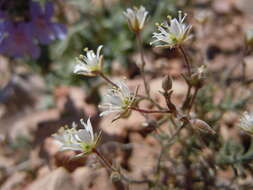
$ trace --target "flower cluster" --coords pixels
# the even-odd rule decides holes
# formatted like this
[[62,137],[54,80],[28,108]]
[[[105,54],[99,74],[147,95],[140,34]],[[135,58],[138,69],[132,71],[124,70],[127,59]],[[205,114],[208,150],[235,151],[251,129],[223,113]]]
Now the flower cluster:
[[239,127],[245,131],[251,134],[253,134],[253,114],[251,113],[245,112],[241,117]]
[[61,146],[61,151],[65,151],[69,150],[78,151],[82,153],[77,156],[81,156],[85,154],[91,153],[93,150],[97,145],[100,139],[100,135],[101,134],[97,135],[93,133],[93,129],[89,118],[86,123],[85,123],[82,118],[80,121],[82,125],[85,128],[77,130],[77,126],[74,122],[72,125],[72,128],[61,128],[58,133],[53,135],[56,140]]
[[93,50],[86,50],[86,55],[80,55],[77,59],[77,63],[74,67],[74,71],[72,71],[76,74],[88,76],[94,76],[99,75],[103,77],[108,83],[108,80],[112,86],[113,84],[112,88],[109,89],[107,94],[106,94],[104,99],[104,103],[98,106],[103,110],[100,116],[102,116],[107,115],[111,113],[115,113],[117,116],[113,121],[117,120],[116,119],[125,117],[129,115],[131,110],[130,111],[130,107],[136,102],[137,89],[134,94],[130,92],[129,88],[128,87],[124,82],[120,81],[115,82],[115,83],[111,81],[103,74],[103,55],[100,53],[103,46],[101,44],[97,49],[96,55]]
[[[75,74],[87,76],[100,76],[111,86],[108,91],[108,92],[104,97],[103,103],[98,106],[102,111],[99,116],[104,116],[110,114],[115,114],[114,121],[120,118],[125,118],[129,116],[132,110],[138,111],[144,113],[171,113],[171,110],[146,110],[135,107],[137,103],[137,96],[138,88],[136,88],[135,93],[131,92],[127,85],[122,81],[113,82],[107,77],[103,70],[104,57],[101,53],[102,45],[97,48],[96,53],[92,50],[85,49],[85,53],[76,58],[77,63],[74,67],[73,71]],[[75,123],[71,129],[62,129],[55,137],[62,146],[62,150],[71,150],[80,151],[84,154],[93,152],[96,153],[96,147],[100,136],[94,136],[89,119],[86,125],[81,119],[84,129],[77,130]],[[181,11],[179,14],[179,21],[176,19],[172,19],[170,24],[159,26],[160,34],[154,33],[154,36],[158,39],[155,41],[162,41],[167,44],[162,46],[170,47],[181,43],[189,38],[188,34],[191,27],[183,24],[186,16],[182,17]],[[128,9],[124,13],[128,21],[128,23],[131,29],[138,34],[143,29],[148,13],[145,8],[141,6],[140,8]],[[40,40],[43,43],[51,40],[53,38],[41,36],[38,30],[36,35]],[[206,127],[206,124],[200,123],[199,121],[194,123],[201,127]],[[167,32],[164,28],[168,28]]]
[[33,58],[38,58],[40,55],[40,49],[38,43],[44,44],[48,44],[57,39],[65,39],[67,31],[65,25],[53,22],[52,18],[54,14],[54,7],[52,2],[46,2],[43,9],[38,2],[27,1],[29,4],[29,9],[27,14],[29,18],[27,19],[24,15],[24,18],[10,16],[5,9],[0,10],[0,53],[4,54],[11,57],[20,57],[29,56]]
[[178,19],[176,18],[171,19],[169,16],[170,22],[170,23],[165,22],[161,24],[158,24],[158,28],[159,32],[157,33],[153,33],[153,38],[155,38],[155,40],[150,44],[153,45],[153,44],[157,47],[168,48],[172,48],[176,46],[181,44],[187,40],[191,38],[191,37],[189,34],[189,33],[191,29],[191,25],[188,25],[184,24],[185,19],[187,15],[182,16],[182,12],[180,10]]

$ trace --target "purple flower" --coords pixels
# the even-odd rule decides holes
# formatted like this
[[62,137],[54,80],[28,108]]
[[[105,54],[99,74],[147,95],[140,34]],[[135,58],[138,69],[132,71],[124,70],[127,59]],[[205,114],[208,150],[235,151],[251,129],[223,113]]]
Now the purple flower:
[[5,35],[4,26],[2,22],[0,20],[0,46],[1,44],[1,43]]
[[5,27],[6,23],[5,18],[5,13],[1,11],[0,12],[0,44],[1,46],[1,41],[2,41],[4,37],[6,32],[5,31]]
[[0,53],[6,54],[7,55],[11,57],[21,57],[29,55],[33,58],[38,58],[40,54],[40,49],[34,42],[32,36],[31,26],[29,23],[21,22],[15,24],[9,21],[5,21],[4,25],[2,25],[2,30],[0,31],[4,31],[7,35],[4,37],[0,43]]
[[54,13],[53,3],[49,2],[46,2],[43,10],[38,2],[31,2],[30,6],[31,22],[32,25],[33,35],[38,39],[40,43],[44,44],[48,44],[52,41],[56,39],[56,38],[63,39],[66,37],[67,30],[65,26],[65,25],[52,22],[51,20]]

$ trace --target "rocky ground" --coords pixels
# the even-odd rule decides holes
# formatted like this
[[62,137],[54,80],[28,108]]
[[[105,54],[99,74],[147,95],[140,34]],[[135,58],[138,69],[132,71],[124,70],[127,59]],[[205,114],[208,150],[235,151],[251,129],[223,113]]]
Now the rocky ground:
[[[1,190],[71,190],[118,190],[123,189],[123,183],[116,181],[112,181],[109,173],[97,160],[93,154],[81,159],[71,159],[75,152],[60,152],[51,135],[64,125],[91,116],[93,125],[96,131],[102,130],[102,140],[100,149],[112,163],[120,165],[125,173],[135,179],[155,178],[155,170],[160,152],[161,145],[152,134],[146,135],[145,119],[140,113],[134,112],[129,118],[116,121],[112,125],[110,117],[99,118],[99,111],[93,102],[97,92],[85,87],[61,86],[54,89],[53,99],[55,107],[42,108],[47,102],[53,100],[47,99],[46,84],[42,77],[34,73],[28,68],[22,65],[15,67],[16,74],[12,75],[7,64],[11,64],[8,59],[0,56],[0,83],[1,87],[0,94],[0,180]],[[250,83],[253,75],[253,56],[249,54],[242,58],[241,52],[244,45],[244,34],[246,30],[253,26],[253,0],[218,0],[208,1],[210,5],[207,9],[203,6],[208,0],[195,0],[195,6],[186,10],[189,14],[189,20],[193,25],[194,38],[185,46],[194,63],[206,62],[209,67],[208,84],[212,84],[218,89],[215,98],[217,103],[224,95],[224,88],[230,88],[230,92],[236,97],[246,96],[252,92]],[[170,52],[147,48],[145,54],[152,95],[160,104],[164,104],[163,98],[159,92],[164,74],[170,74],[173,79],[173,101],[179,104],[183,100],[186,90],[186,86],[181,76],[181,72],[185,70],[179,52],[172,50]],[[244,137],[235,125],[239,115],[234,111],[226,112],[215,128],[223,139],[234,138],[240,143]],[[131,77],[128,83],[131,89],[142,84],[140,76],[131,76],[131,69],[124,68],[115,62],[112,72],[115,78],[120,78],[119,73],[127,77]],[[218,173],[220,180],[228,184],[233,178],[232,168],[226,168]],[[173,158],[177,156],[183,150],[182,144],[176,142],[167,153]],[[240,63],[243,58],[246,64],[246,78],[249,80],[247,86],[242,86],[240,77],[242,69]],[[148,189],[147,184],[131,184],[128,189]],[[204,159],[213,153],[207,148],[202,150]],[[164,164],[173,171],[173,161],[167,160]],[[157,133],[169,130],[166,122]],[[139,53],[132,55],[131,60],[138,62]],[[150,102],[142,102],[141,107],[150,108]],[[195,19],[207,19],[205,24],[201,25]],[[162,115],[154,114],[149,119],[159,119]],[[107,88],[103,87],[99,90],[100,95],[104,93]],[[252,176],[248,175],[244,180],[252,180]],[[187,137],[187,130],[180,135]],[[142,87],[139,92],[144,93]]]

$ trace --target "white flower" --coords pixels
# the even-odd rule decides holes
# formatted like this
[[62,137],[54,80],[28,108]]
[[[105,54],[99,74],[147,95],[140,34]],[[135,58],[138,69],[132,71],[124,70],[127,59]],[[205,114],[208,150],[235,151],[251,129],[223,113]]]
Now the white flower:
[[161,23],[163,24],[158,24],[158,27],[159,33],[154,32],[152,37],[156,39],[152,42],[151,41],[151,45],[156,44],[157,44],[156,47],[171,48],[182,43],[191,38],[191,37],[189,34],[191,29],[191,25],[187,25],[183,23],[186,17],[186,13],[182,18],[182,13],[183,12],[179,11],[179,17],[177,20],[176,18],[170,19],[170,24],[166,23],[168,22]]
[[253,113],[244,112],[242,116],[241,117],[239,127],[249,133],[253,134]]
[[128,21],[129,26],[134,32],[138,32],[142,30],[144,26],[148,13],[144,7],[142,5],[139,9],[137,8],[132,9],[130,8],[127,9],[126,12],[123,13],[126,17]]
[[101,72],[103,68],[103,55],[100,55],[100,52],[103,46],[101,45],[100,45],[97,50],[96,55],[93,50],[85,50],[86,52],[86,56],[82,55],[81,55],[75,59],[77,59],[77,65],[75,65],[74,69],[74,73],[77,74],[88,76],[95,76]]
[[69,150],[78,151],[82,153],[80,155],[86,154],[92,152],[96,147],[100,138],[100,134],[98,135],[94,135],[91,123],[89,118],[86,123],[85,123],[82,118],[80,121],[84,128],[85,129],[81,129],[77,130],[77,126],[74,122],[72,125],[72,128],[61,128],[58,133],[53,135],[56,140],[57,143],[61,145],[61,151],[65,151]]
[[117,116],[113,121],[122,117],[127,117],[130,113],[130,107],[135,103],[137,92],[137,88],[134,94],[131,93],[127,85],[123,82],[118,81],[118,82],[114,83],[119,87],[117,88],[113,87],[110,89],[109,89],[108,93],[105,97],[105,100],[103,104],[98,106],[104,111],[99,115],[101,116],[108,115],[106,114],[116,113]]

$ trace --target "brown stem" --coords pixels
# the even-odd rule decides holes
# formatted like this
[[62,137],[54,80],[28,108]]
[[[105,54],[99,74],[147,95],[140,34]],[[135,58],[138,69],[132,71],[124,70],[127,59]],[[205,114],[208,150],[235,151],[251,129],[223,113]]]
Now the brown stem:
[[188,105],[189,102],[190,94],[192,87],[189,83],[188,85],[187,92],[182,108],[185,109],[186,109],[189,104]]
[[103,74],[105,73],[100,72],[99,75],[107,82],[116,88],[118,88],[118,86],[113,82],[105,75]]
[[96,150],[98,149],[93,149],[93,153],[95,153],[100,159],[100,160],[104,166],[113,172],[118,171],[116,169],[112,167],[112,164],[98,151]]
[[98,149],[93,149],[93,153],[95,153],[100,159],[100,160],[104,166],[110,170],[112,171],[110,172],[116,172],[120,175],[121,179],[127,182],[128,183],[136,183],[134,184],[148,183],[151,181],[146,179],[140,180],[130,179],[122,174],[121,172],[120,174],[120,171],[112,167],[112,164],[98,151],[96,150]]
[[195,90],[192,98],[189,106],[189,113],[193,105],[196,98],[198,92],[200,88],[196,88]]
[[154,101],[151,97],[141,96],[143,95],[137,95],[138,97],[144,100],[144,99],[149,101],[155,106],[159,109],[163,109],[162,105],[161,107],[156,101],[155,103],[155,99]]
[[142,44],[141,34],[142,33],[138,32],[136,34],[137,39],[138,47],[140,53],[141,59],[141,65],[140,69],[141,73],[141,76],[143,80],[145,91],[148,97],[150,97],[150,91],[146,78],[145,73],[145,69],[144,71],[146,63],[144,58],[144,54]]
[[172,142],[172,139],[173,141],[175,137],[179,135],[180,132],[185,126],[186,128],[187,122],[184,122],[181,126],[177,128],[176,132],[171,136],[168,142],[168,143]]
[[189,59],[183,47],[181,46],[178,47],[181,53],[182,54],[187,68],[189,78],[191,75],[191,68]]
[[156,172],[157,175],[159,173],[161,165],[160,167],[160,165],[163,155],[165,151],[165,148],[171,145],[172,142],[177,135],[179,135],[180,131],[187,125],[187,122],[185,122],[181,125],[183,126],[178,127],[174,120],[173,121],[173,117],[172,119],[171,117],[173,125],[176,127],[177,127],[177,129],[173,135],[172,135],[167,143],[167,145],[165,146],[162,145],[161,150],[159,155],[157,164],[156,169],[155,173]]
[[246,64],[244,60],[242,60],[242,73],[243,81],[245,81],[246,77]]
[[143,113],[173,113],[169,110],[148,110],[142,109],[135,107],[130,107],[130,109]]

